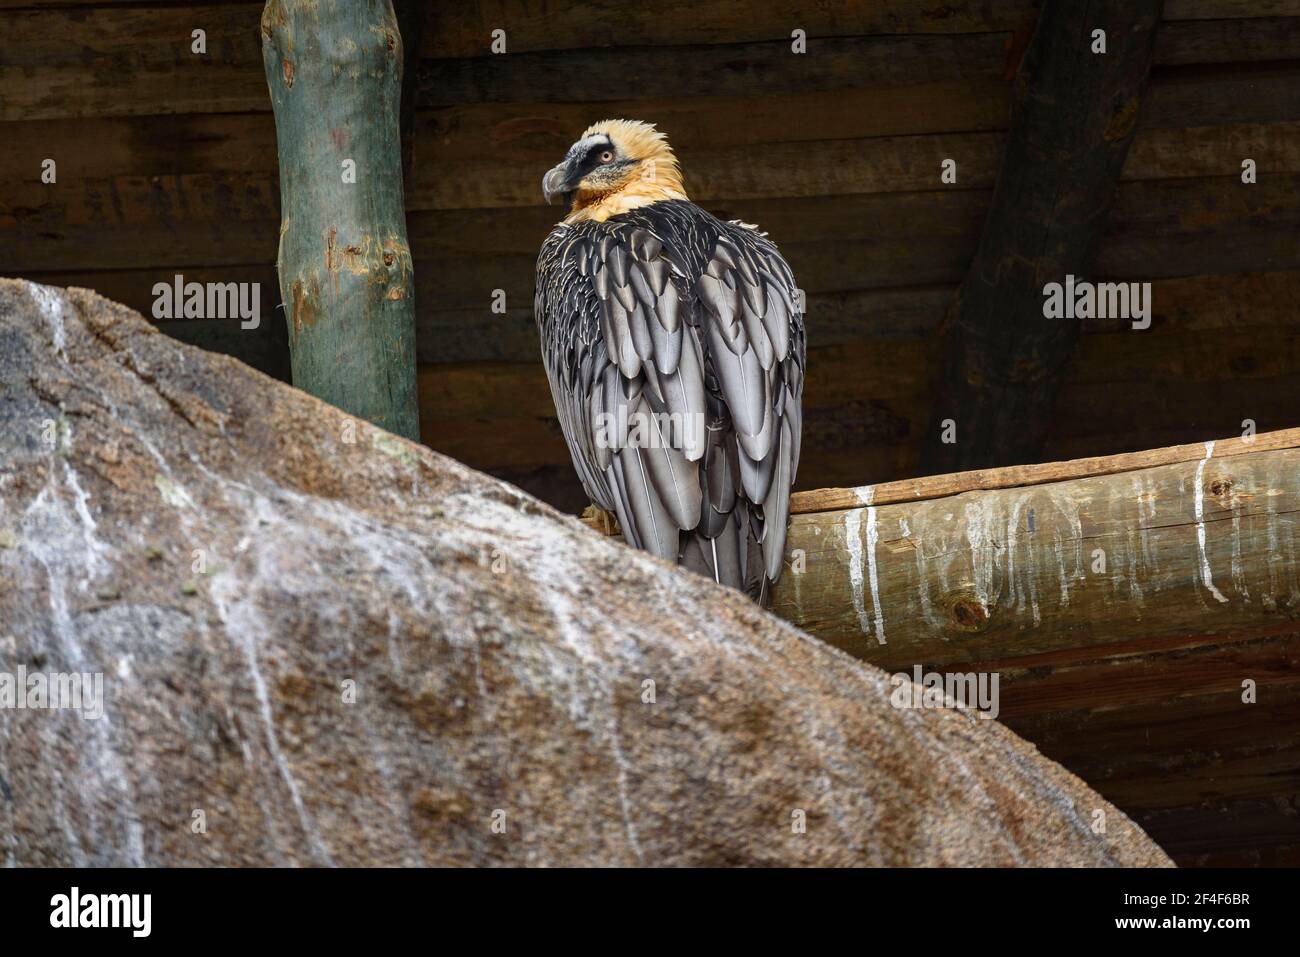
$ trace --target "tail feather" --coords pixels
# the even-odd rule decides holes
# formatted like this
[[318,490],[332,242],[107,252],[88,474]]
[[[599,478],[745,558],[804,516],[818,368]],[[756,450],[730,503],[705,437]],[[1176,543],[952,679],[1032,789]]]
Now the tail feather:
[[729,516],[719,534],[711,538],[698,529],[682,533],[679,560],[682,566],[722,584],[740,590],[762,606],[766,608],[770,597],[762,544],[754,530],[762,524],[752,520],[750,503],[740,500]]

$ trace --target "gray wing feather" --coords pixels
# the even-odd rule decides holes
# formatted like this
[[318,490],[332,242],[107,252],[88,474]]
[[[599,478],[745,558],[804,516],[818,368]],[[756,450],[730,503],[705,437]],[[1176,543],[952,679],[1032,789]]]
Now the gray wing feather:
[[[803,318],[792,274],[773,244],[750,226],[720,223],[691,206],[686,213],[656,221],[648,215],[636,221],[556,228],[539,257],[537,309],[544,356],[560,423],[583,485],[597,504],[616,513],[628,543],[745,590],[761,600],[782,569],[791,488],[799,460],[804,352]],[[628,423],[645,414],[638,446],[629,445]]]

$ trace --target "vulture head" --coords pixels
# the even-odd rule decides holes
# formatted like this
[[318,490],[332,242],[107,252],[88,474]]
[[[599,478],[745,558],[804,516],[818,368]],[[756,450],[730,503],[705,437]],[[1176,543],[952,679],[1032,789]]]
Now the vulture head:
[[546,173],[542,182],[543,195],[548,205],[560,198],[569,208],[566,223],[587,219],[601,221],[619,213],[661,200],[686,199],[677,160],[663,133],[650,124],[627,120],[607,120],[591,125],[568,150],[563,161]]

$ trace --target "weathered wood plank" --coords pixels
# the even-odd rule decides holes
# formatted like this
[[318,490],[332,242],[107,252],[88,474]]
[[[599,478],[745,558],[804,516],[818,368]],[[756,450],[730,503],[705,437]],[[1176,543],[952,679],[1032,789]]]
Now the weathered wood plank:
[[[1300,16],[1282,16],[1251,19],[1227,19],[1167,21],[1161,24],[1156,41],[1155,62],[1158,66],[1237,62],[1263,62],[1300,58]],[[1167,13],[1170,5],[1168,0],[1165,5]]]
[[[1123,805],[1155,811],[1196,805],[1207,798],[1238,800],[1292,793],[1300,774],[1300,749],[1296,730],[1300,725],[1300,689],[1292,682],[1278,681],[1259,689],[1259,702],[1248,705],[1241,700],[1241,679],[1251,676],[1245,661],[1235,689],[1217,694],[1182,698],[1172,694],[1159,695],[1145,703],[1112,709],[1087,709],[1008,721],[1009,725],[1038,744],[1044,753],[1080,774],[1095,775]],[[1275,652],[1279,667],[1295,655],[1296,637],[1293,633]],[[1163,655],[1156,660],[1177,669],[1177,656]]]
[[[692,38],[690,46],[648,46],[553,50],[460,58],[425,59],[419,66],[419,96],[422,107],[472,103],[579,102],[599,103],[608,99],[609,90],[635,84],[639,97],[652,99],[703,96],[754,97],[825,91],[876,89],[952,81],[1005,80],[1014,72],[1019,49],[1011,32],[881,36],[841,36],[816,39],[812,57],[791,56],[788,40],[701,45]],[[1158,65],[1278,61],[1300,57],[1300,18],[1274,18],[1172,22],[1162,27],[1152,59]]]
[[1289,16],[1300,16],[1300,0],[1166,0],[1163,15],[1166,20],[1187,20]]
[[[789,19],[768,43],[747,44],[739,34],[712,45],[693,28],[678,35],[685,58],[641,40],[633,47],[529,53],[513,48],[512,56],[485,56],[486,39],[477,48],[479,61],[431,60],[425,66],[425,89],[447,91],[422,97],[426,103],[506,97],[520,101],[602,99],[634,78],[641,99],[677,99],[725,93],[748,97],[795,90],[833,92],[868,87],[883,95],[893,83],[914,86],[939,76],[958,77],[962,83],[997,81],[1013,68],[1017,45],[1009,42],[1012,16],[998,33],[925,31],[920,35],[845,35],[816,39],[815,56],[795,56],[788,50]],[[0,33],[16,37],[0,54],[0,120],[261,111],[268,108],[257,52],[255,3],[0,11]],[[1266,19],[1209,19],[1170,24],[1170,38],[1156,51],[1157,63],[1192,64],[1287,60],[1296,57],[1296,19]],[[1269,109],[1284,108],[1284,93],[1255,85],[1250,99],[1227,97],[1224,77],[1208,88],[1207,116],[1233,110],[1235,120],[1266,119]],[[208,51],[201,55],[190,53],[190,31],[200,27],[208,32]],[[590,78],[580,85],[566,81],[574,73]],[[565,69],[555,70],[550,60],[563,56]],[[649,103],[637,113],[658,116]]]
[[823,38],[815,40],[809,57],[791,55],[788,40],[763,43],[731,43],[712,45],[622,47],[585,50],[562,50],[427,60],[420,63],[419,94],[421,107],[466,103],[548,101],[600,103],[612,90],[634,86],[639,97],[654,99],[697,96],[752,97],[854,89],[880,88],[1004,77],[1012,34],[1008,33]]
[[[1160,223],[1160,236],[1227,228],[1234,217],[1248,217],[1251,227],[1294,221],[1286,194],[1300,179],[1288,170],[1300,170],[1300,123],[1265,127],[1196,129],[1140,137],[1124,173],[1126,185],[1119,191],[1114,222]],[[59,242],[80,226],[149,225],[170,229],[177,225],[228,230],[236,223],[268,221],[278,216],[278,179],[269,173],[230,173],[73,179],[42,186],[32,174],[0,186],[0,230],[29,230],[28,243]],[[708,202],[717,214],[758,223],[784,243],[872,239],[883,243],[902,236],[967,237],[988,208],[988,190],[929,189],[920,191],[791,197],[722,196]],[[410,225],[413,241],[440,255],[533,255],[555,219],[555,211],[536,203],[493,209],[411,210]],[[1243,155],[1259,163],[1261,182],[1245,188],[1235,179]],[[1144,177],[1167,176],[1169,183]]]
[[[1300,815],[1296,814],[1293,800],[1273,793],[1263,798],[1227,800],[1211,795],[1195,805],[1157,811],[1126,811],[1132,819],[1182,867],[1300,867]],[[1294,724],[1299,719],[1293,714],[1279,716],[1280,720],[1289,720]]]
[[[701,201],[840,195],[941,189],[941,163],[950,158],[957,162],[957,189],[988,189],[993,185],[1005,134],[988,132],[770,143],[757,150],[750,146],[698,149],[688,144],[677,146],[691,196]],[[1138,149],[1121,174],[1126,181],[1240,175],[1242,158],[1249,156],[1271,171],[1291,171],[1300,167],[1300,123],[1149,130],[1137,137]],[[511,151],[498,155],[436,162],[416,171],[409,202],[413,209],[487,208],[537,205],[535,172],[541,159],[521,158]]]
[[[171,184],[164,178],[157,183],[139,181],[138,191],[102,189],[62,208],[61,192],[44,205],[31,193],[11,192],[14,201],[0,204],[0,236],[15,237],[6,256],[6,271],[21,274],[66,270],[74,262],[81,269],[130,269],[150,264],[165,272],[185,265],[243,265],[272,258],[278,238],[278,220],[256,217],[265,206],[265,189],[230,189],[219,181]],[[740,201],[709,204],[718,213],[758,223],[777,239],[808,294],[959,281],[972,253],[988,194],[935,192],[915,195],[882,194],[783,201]],[[1256,186],[1242,186],[1235,177],[1126,183],[1119,187],[1097,266],[1098,277],[1139,281],[1202,274],[1300,269],[1295,197],[1300,176],[1265,176]],[[524,308],[531,302],[536,250],[547,230],[546,211],[539,207],[515,221],[468,211],[444,222],[441,213],[414,213],[407,217],[412,246],[419,261],[437,264],[430,274],[417,276],[418,294],[443,309],[477,309],[489,301],[495,289],[505,290],[508,305]],[[880,233],[877,221],[904,220],[911,213],[914,223]],[[500,234],[505,253],[481,246]],[[463,239],[446,225],[454,221],[468,223]],[[113,222],[120,215],[137,222]]]
[[1286,122],[1300,119],[1300,100],[1295,93],[1298,70],[1293,63],[1263,63],[1208,67],[1164,68],[1153,73],[1138,119],[1138,128],[1185,127],[1279,121]]
[[[618,46],[635,37],[638,44],[653,45],[727,43],[787,39],[795,26],[805,29],[810,37],[879,34],[976,33],[1024,28],[1035,16],[1035,4],[1016,0],[957,6],[925,0],[888,0],[866,4],[845,0],[810,5],[793,0],[780,0],[757,6],[734,5],[724,0],[709,0],[671,9],[613,1],[552,3],[533,7],[504,0],[439,6],[435,33],[439,40],[429,52],[443,57],[484,55],[494,28],[505,29],[513,52]],[[1292,16],[1300,15],[1300,3],[1294,0],[1168,0],[1163,15],[1172,20]]]
[[66,184],[122,177],[216,173],[274,173],[276,169],[274,117],[267,112],[220,114],[190,114],[123,117],[83,117],[17,121],[4,124],[6,150],[0,156],[0,173],[6,181],[38,182],[41,161],[47,157],[56,159],[60,181]]
[[[744,99],[712,96],[660,99],[638,96],[593,104],[539,102],[536,97],[514,104],[463,104],[424,111],[426,154],[446,159],[483,159],[484,150],[508,150],[513,157],[551,164],[568,146],[589,123],[608,115],[629,116],[653,121],[670,134],[676,147],[698,148],[928,133],[1005,130],[1009,118],[1010,86],[1002,78],[912,86],[810,93]],[[1300,68],[1288,63],[1207,68],[1154,70],[1139,118],[1139,129],[1149,129],[1300,121],[1300,110],[1294,92],[1300,80]]]
[[[1295,0],[1167,0],[1164,12],[1165,20],[1244,18],[1300,15],[1300,3]],[[42,10],[64,7],[84,7],[90,5],[101,7],[140,5],[140,0],[93,0],[92,4],[84,0],[0,0],[0,9],[19,9]],[[890,23],[908,23],[907,4],[897,2],[895,14]],[[211,6],[199,0],[174,0],[166,5],[170,7],[192,7]],[[920,4],[912,4],[915,10],[920,11],[924,9]],[[541,30],[542,24],[534,22],[534,29]],[[241,0],[222,0],[227,3],[239,3]],[[497,10],[507,10],[498,1]],[[1025,4],[1027,10],[1032,4]],[[909,16],[919,16],[919,12]],[[919,32],[932,32],[928,29]]]
[[[1148,669],[1152,679],[1147,700],[1123,705],[1007,717],[1006,723],[1050,757],[1096,785],[1101,793],[1141,824],[1180,865],[1276,865],[1288,863],[1300,849],[1300,825],[1290,804],[1300,779],[1300,688],[1279,673],[1289,667],[1293,676],[1300,639],[1293,633],[1253,641],[1154,656],[1135,666]],[[1184,674],[1194,682],[1193,662],[1202,662],[1230,687],[1233,667],[1237,667],[1235,686],[1215,693],[1180,694]],[[1258,704],[1242,702],[1241,680],[1260,675]],[[1125,671],[1124,659],[1101,667]],[[1171,683],[1158,683],[1167,668]]]
[[[212,6],[87,8],[0,13],[0,35],[7,37],[0,54],[0,121],[69,116],[136,115],[164,112],[234,112],[269,108],[265,80],[261,73],[257,29],[261,5],[255,2]],[[198,28],[206,31],[206,53],[193,53],[191,33]]]
[[775,0],[759,5],[740,5],[724,0],[705,0],[687,5],[668,7],[608,0],[531,4],[502,0],[438,5],[433,33],[437,38],[430,52],[443,57],[469,57],[489,54],[492,30],[505,29],[510,52],[521,53],[538,50],[618,47],[634,38],[637,45],[711,44],[789,39],[793,28],[803,28],[809,37],[920,33],[927,34],[972,33],[1020,29],[1034,14],[1031,0],[995,0],[977,5],[955,5],[937,0],[879,0],[868,5],[852,0],[831,0],[813,6],[793,0]]
[[[1243,676],[1254,681],[1261,699],[1273,699],[1271,691],[1289,685],[1294,692],[1300,692],[1300,633],[1292,623],[1280,625],[1281,633],[1252,636],[1211,637],[1175,635],[1165,642],[1134,642],[1081,649],[1064,648],[1047,655],[1027,656],[982,664],[999,672],[1001,689],[1000,716],[1008,722],[1028,721],[1036,716],[1069,712],[1096,712],[1147,705],[1154,700],[1241,693]],[[1295,729],[1294,743],[1300,747],[1300,728]]]
[[[1152,328],[1141,335],[1162,337],[1161,356],[1168,364],[1189,353],[1198,357],[1197,377],[1204,380],[1209,366],[1199,364],[1207,351],[1187,337],[1192,333],[1228,330],[1236,334],[1216,341],[1213,349],[1228,348],[1227,361],[1213,363],[1221,375],[1256,375],[1256,355],[1266,364],[1271,342],[1255,338],[1255,331],[1265,327],[1294,328],[1295,302],[1300,301],[1300,271],[1183,277],[1154,281]],[[874,341],[876,349],[889,350],[893,339],[930,337],[939,324],[955,288],[955,284],[810,294],[808,322],[810,341],[817,347]],[[451,308],[417,299],[417,359],[422,363],[455,363],[485,361],[532,363],[539,357],[531,300],[497,315],[487,302],[471,308]],[[148,316],[153,305],[152,285],[160,279],[158,269],[69,271],[30,274],[33,279],[52,285],[91,288]],[[201,282],[261,282],[263,297],[262,314],[270,316],[280,301],[273,264],[181,270],[186,279]],[[1078,360],[1067,379],[1066,390],[1075,381],[1103,380],[1110,349],[1092,353],[1092,333],[1110,331],[1128,332],[1128,322],[1086,321]],[[1072,429],[1097,419],[1093,411],[1082,417],[1062,412]],[[1146,448],[1171,443],[1151,440],[1134,447]],[[1129,348],[1120,341],[1115,349]]]
[[[721,147],[763,146],[775,139],[794,142],[1003,130],[1009,113],[1009,87],[1002,79],[745,99],[742,111],[735,99],[715,96],[623,100],[600,104],[602,112],[650,118],[671,134],[677,147],[703,152]],[[270,112],[205,115],[70,117],[7,123],[7,148],[0,157],[0,176],[5,183],[37,182],[43,158],[56,158],[63,182],[116,177],[274,171],[274,125]],[[1191,130],[1152,141],[1162,164],[1181,164],[1186,138],[1224,144],[1245,140],[1275,169],[1294,168],[1294,125],[1300,118],[1294,90],[1300,82],[1298,70],[1269,66],[1264,72],[1235,70],[1222,76],[1198,74],[1154,75],[1138,125],[1152,129],[1222,125],[1234,127],[1220,132]],[[452,162],[482,162],[486,156],[505,153],[521,164],[550,165],[595,116],[587,104],[530,102],[452,106],[418,112],[415,133],[420,172]],[[1170,165],[1170,175],[1190,175],[1184,166]],[[256,108],[267,108],[264,90]]]
[[287,330],[280,314],[263,308],[257,329],[245,329],[240,319],[178,320],[158,323],[160,330],[179,340],[203,349],[228,355],[274,378],[289,383],[291,379]]

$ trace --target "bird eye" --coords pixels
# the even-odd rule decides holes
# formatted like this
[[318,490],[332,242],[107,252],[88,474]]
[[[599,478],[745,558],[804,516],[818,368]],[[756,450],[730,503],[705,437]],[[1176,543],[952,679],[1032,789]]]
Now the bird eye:
[[603,150],[598,156],[598,161],[603,164],[606,164],[610,162],[614,159],[614,153],[610,150]]

